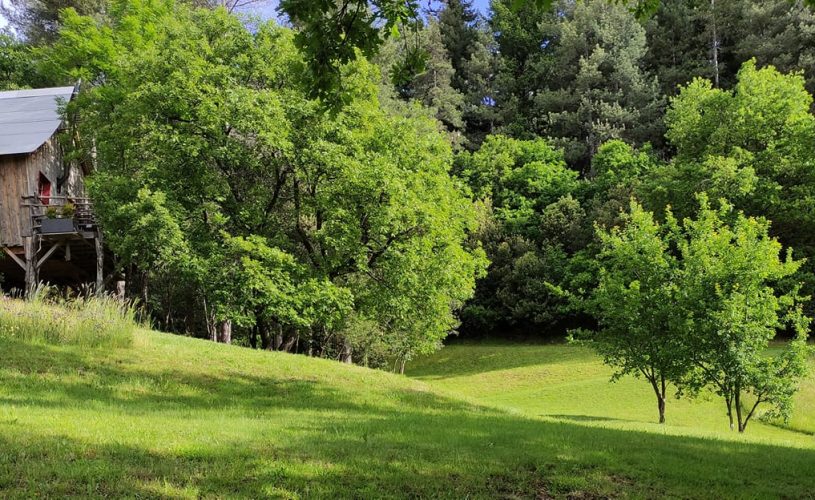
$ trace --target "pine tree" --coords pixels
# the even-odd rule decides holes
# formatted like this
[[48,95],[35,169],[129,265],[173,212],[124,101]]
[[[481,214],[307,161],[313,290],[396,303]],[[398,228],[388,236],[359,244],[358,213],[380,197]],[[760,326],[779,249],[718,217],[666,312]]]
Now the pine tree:
[[747,1],[741,0],[736,3],[734,11],[737,16],[733,23],[735,45],[732,49],[739,64],[754,57],[760,66],[773,65],[782,72],[803,71],[806,79],[806,86],[810,93],[815,93],[815,12],[800,1],[791,2],[784,0],[765,0]]
[[458,146],[464,141],[463,132],[464,124],[462,116],[464,105],[464,95],[452,86],[455,72],[443,43],[439,22],[431,18],[426,25],[403,27],[401,38],[388,40],[377,58],[377,62],[383,70],[386,85],[392,88],[397,97],[405,101],[416,101],[433,110],[437,119],[443,124],[450,134],[451,143]]
[[458,90],[465,93],[469,90],[466,71],[466,65],[477,49],[476,44],[479,40],[479,33],[477,25],[479,17],[472,5],[471,0],[446,0],[445,5],[438,15],[438,21],[441,38],[455,72],[452,84]]
[[540,135],[551,137],[565,149],[567,160],[575,167],[588,171],[590,158],[601,144],[610,139],[621,138],[637,144],[659,141],[662,135],[660,116],[663,105],[656,78],[644,71],[642,61],[647,50],[645,30],[626,7],[601,0],[590,0],[574,4],[570,13],[561,24],[561,33],[555,57],[554,73],[552,79],[542,81],[542,88],[535,90],[532,111],[533,130]]
[[456,75],[463,75],[466,80],[464,92],[465,103],[463,112],[464,126],[464,133],[467,140],[466,145],[468,149],[475,150],[482,143],[486,136],[493,133],[501,123],[501,115],[497,103],[499,89],[496,80],[500,58],[487,25],[481,23],[477,32],[478,36],[472,46],[469,58],[464,62],[461,70]]
[[36,45],[52,42],[56,37],[60,24],[61,11],[68,8],[73,8],[81,15],[96,17],[104,17],[108,4],[106,0],[14,0],[7,5],[0,2],[0,13],[9,20],[11,26],[31,44]]

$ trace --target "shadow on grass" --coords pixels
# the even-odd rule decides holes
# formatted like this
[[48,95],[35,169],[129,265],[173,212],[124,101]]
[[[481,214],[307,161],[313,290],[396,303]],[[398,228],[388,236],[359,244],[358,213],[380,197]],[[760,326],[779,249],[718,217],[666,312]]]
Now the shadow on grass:
[[575,422],[591,423],[610,422],[639,422],[631,419],[625,419],[599,416],[581,415],[559,414],[540,414],[541,417],[546,417],[559,420],[563,420]]
[[[369,388],[373,398],[359,400],[358,388],[345,388],[340,381],[289,380],[244,374],[210,376],[204,368],[198,376],[179,370],[148,371],[114,364],[93,366],[93,359],[69,350],[44,348],[38,353],[17,351],[28,346],[0,343],[4,358],[0,370],[0,384],[15,388],[10,402],[56,419],[67,411],[93,404],[96,418],[133,417],[123,429],[112,421],[79,436],[53,427],[36,427],[24,417],[0,420],[0,497],[64,496],[235,497],[301,496],[310,498],[367,497],[529,498],[564,495],[603,496],[626,494],[653,498],[669,493],[678,497],[804,497],[815,491],[815,450],[595,428],[570,422],[548,422],[498,412],[429,393],[406,389]],[[12,373],[88,373],[88,381],[62,382],[60,377],[16,379]],[[180,427],[166,442],[142,442],[137,436],[162,425]],[[123,395],[116,385],[134,380],[145,392]],[[221,423],[199,428],[198,423],[212,419]],[[291,410],[295,417],[279,414]]]
[[408,376],[426,380],[434,380],[480,374],[494,371],[507,370],[537,365],[553,365],[580,362],[591,362],[596,359],[593,353],[588,349],[570,345],[564,342],[511,344],[488,341],[482,342],[469,341],[446,346],[438,352],[410,362],[406,368]]

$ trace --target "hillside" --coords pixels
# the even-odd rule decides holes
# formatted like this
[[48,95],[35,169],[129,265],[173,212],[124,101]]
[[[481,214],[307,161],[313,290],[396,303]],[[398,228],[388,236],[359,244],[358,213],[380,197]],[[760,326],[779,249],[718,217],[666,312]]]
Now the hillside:
[[[3,497],[134,496],[177,498],[214,497],[467,497],[540,498],[567,496],[804,496],[815,490],[815,452],[811,436],[756,426],[748,436],[719,438],[669,435],[686,431],[637,423],[635,431],[585,425],[592,415],[602,415],[602,401],[619,396],[615,389],[585,401],[586,392],[571,392],[562,386],[553,393],[518,397],[517,388],[551,385],[541,375],[551,369],[580,374],[594,370],[592,361],[580,362],[580,357],[542,358],[531,368],[532,354],[519,355],[512,365],[489,365],[475,347],[455,346],[419,363],[411,370],[425,382],[308,357],[255,351],[140,330],[132,346],[105,350],[41,344],[0,337],[0,488]],[[538,417],[540,404],[557,399],[558,392],[567,397],[548,413],[585,414],[586,418]],[[522,402],[511,411],[488,406],[502,406],[498,392]],[[646,421],[652,413],[639,413],[639,401],[628,410],[631,418]],[[446,395],[453,388],[467,394],[467,402]],[[595,413],[584,413],[586,404],[598,408]]]
[[[694,400],[671,398],[667,404],[667,427],[656,424],[657,410],[653,392],[646,381],[626,377],[614,383],[609,382],[612,370],[588,349],[558,343],[548,344],[524,344],[504,342],[464,343],[451,344],[435,355],[421,359],[412,365],[407,375],[432,384],[437,390],[466,397],[481,403],[531,416],[540,416],[596,426],[653,431],[672,434],[689,434],[727,439],[765,439],[791,446],[815,446],[815,383],[813,376],[806,379],[796,397],[793,417],[783,428],[780,422],[763,423],[759,420],[751,422],[744,437],[735,436],[728,429],[724,401],[714,394],[706,393]],[[815,363],[810,361],[810,370],[815,374]]]

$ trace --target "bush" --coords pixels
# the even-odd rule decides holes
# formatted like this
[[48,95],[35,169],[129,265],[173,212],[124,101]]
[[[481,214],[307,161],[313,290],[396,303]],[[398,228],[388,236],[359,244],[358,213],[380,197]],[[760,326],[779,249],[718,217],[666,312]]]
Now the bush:
[[93,347],[128,347],[132,342],[134,331],[137,326],[135,309],[129,304],[120,302],[111,297],[78,298],[68,301],[57,301],[39,296],[30,302],[4,297],[0,298],[0,337],[42,341],[54,344],[69,344]]

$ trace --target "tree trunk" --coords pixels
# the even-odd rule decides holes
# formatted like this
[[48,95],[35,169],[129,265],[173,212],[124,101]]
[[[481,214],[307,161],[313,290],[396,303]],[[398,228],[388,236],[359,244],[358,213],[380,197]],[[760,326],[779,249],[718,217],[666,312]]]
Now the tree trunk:
[[250,347],[253,349],[257,349],[257,345],[258,330],[257,326],[255,326],[249,329],[249,337]]
[[232,320],[225,320],[219,323],[219,331],[218,340],[223,343],[227,344],[231,344],[232,330]]
[[292,336],[284,343],[282,345],[280,350],[286,352],[291,352],[291,350],[295,343],[297,339],[297,337],[296,336]]
[[666,406],[664,397],[660,396],[657,396],[658,401],[659,423],[664,425],[666,421],[665,416],[665,406]]
[[746,426],[746,424],[743,419],[742,412],[740,394],[740,388],[737,388],[735,394],[735,399],[734,403],[736,408],[738,431],[739,433],[743,433]]
[[732,408],[732,398],[733,397],[729,396],[725,398],[725,399],[727,407],[727,413],[729,421],[730,431],[734,430],[734,424]]
[[142,277],[141,298],[144,305],[149,304],[149,294],[148,279],[148,275],[145,271],[144,273],[142,273],[143,279]]
[[720,43],[717,30],[715,6],[715,0],[710,0],[712,25],[712,57],[714,73],[714,87],[718,89],[720,85],[719,80],[719,49]]
[[343,344],[342,351],[340,357],[341,362],[349,364],[353,363],[352,358],[352,347],[350,343],[347,339],[343,339]]
[[400,361],[400,369],[399,373],[403,375],[405,370],[406,359],[404,358],[403,357]]
[[273,339],[273,350],[281,350],[284,342],[283,326],[277,323],[276,328],[276,332]]
[[217,332],[214,323],[214,319],[210,313],[206,299],[207,298],[203,298],[204,316],[208,336],[210,341],[217,342]]
[[666,380],[661,374],[658,381],[655,376],[649,376],[646,374],[650,381],[656,397],[660,424],[664,424],[666,422],[665,418],[666,400]]
[[272,350],[272,338],[270,334],[268,326],[266,322],[261,316],[262,315],[256,313],[257,320],[256,325],[261,342],[261,349],[266,350]]

